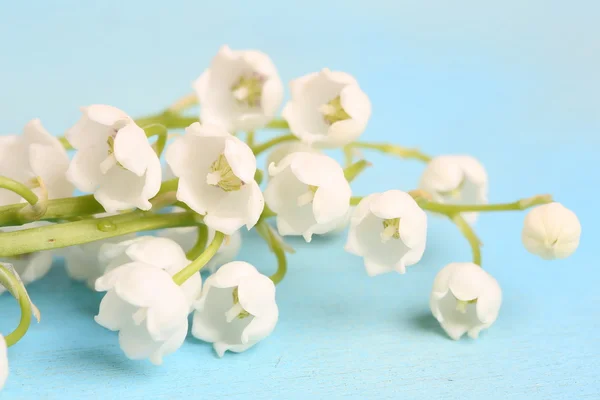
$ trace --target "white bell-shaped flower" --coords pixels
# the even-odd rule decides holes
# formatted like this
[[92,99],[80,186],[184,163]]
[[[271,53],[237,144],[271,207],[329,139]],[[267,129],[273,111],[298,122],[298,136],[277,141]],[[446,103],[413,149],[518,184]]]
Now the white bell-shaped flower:
[[[172,276],[187,266],[190,262],[186,257],[185,253],[179,244],[169,238],[149,236],[143,236],[132,239],[123,241],[119,243],[105,243],[100,248],[98,256],[98,262],[104,274],[108,273],[122,265],[134,262],[140,262],[153,267],[164,270]],[[192,303],[200,297],[202,284],[200,273],[195,273],[182,284],[181,287],[191,308]]]
[[403,274],[406,267],[415,264],[421,259],[425,249],[427,232],[427,216],[410,195],[399,190],[392,190],[381,193],[377,193],[367,196],[358,204],[351,218],[349,234],[345,249],[350,253],[363,257],[366,270],[369,275],[373,276],[393,271]]
[[[51,250],[32,253],[19,255],[20,256],[0,258],[0,262],[4,262],[12,264],[24,284],[27,285],[40,279],[48,273],[52,265],[53,259],[53,254]],[[40,227],[51,224],[49,222],[41,221],[37,221],[19,226],[1,227],[0,232],[12,232],[20,230]],[[6,289],[0,285],[0,294],[4,293]]]
[[264,207],[264,199],[259,187],[254,178],[256,170],[256,159],[250,148],[243,142],[217,126],[194,123],[187,128],[185,134],[174,141],[167,149],[166,159],[172,171],[179,179],[177,199],[185,203],[196,212],[204,216],[204,223],[210,228],[228,235],[232,234],[245,224],[249,230],[256,224]]
[[452,339],[457,340],[466,333],[472,338],[477,338],[481,330],[489,328],[497,318],[502,300],[502,294],[498,282],[488,273],[475,263],[451,263],[444,267],[435,278],[430,299],[430,307],[433,315]]
[[[242,240],[240,232],[236,231],[232,235],[227,236],[216,253],[202,270],[207,270],[213,273],[221,266],[229,262],[234,260],[237,256],[241,248]],[[198,229],[195,227],[181,227],[161,230],[157,235],[173,240],[179,244],[186,253],[193,248],[196,243],[198,236]],[[215,234],[215,230],[208,229],[207,245],[211,243]]]
[[[485,170],[481,163],[471,156],[461,155],[446,155],[433,158],[427,165],[420,180],[420,188],[429,193],[434,201],[446,204],[486,204],[488,201],[488,178]],[[466,221],[472,224],[476,221],[478,213],[474,212],[462,213]]]
[[281,104],[283,97],[283,85],[276,69],[270,58],[266,54],[254,50],[234,51],[227,46],[223,46],[212,61],[211,66],[195,81],[193,85],[198,97],[200,106],[200,118],[203,122],[221,126],[230,132],[255,130],[263,127],[272,120]]
[[9,372],[8,360],[7,353],[7,346],[4,338],[0,333],[0,392],[2,389],[7,379]]
[[206,280],[200,299],[195,304],[196,311],[193,320],[192,334],[198,339],[212,343],[215,350],[220,357],[227,351],[241,352],[246,350],[269,335],[274,329],[278,319],[278,308],[275,301],[275,286],[269,278],[261,274],[251,265],[245,262],[236,261],[224,265]]
[[277,227],[280,235],[302,235],[306,241],[310,242],[313,234],[323,234],[334,230],[344,219],[350,207],[351,188],[344,175],[344,171],[336,161],[329,157],[322,154],[314,153],[297,152],[287,156],[278,165],[270,164],[269,171],[271,178],[265,191],[265,199],[268,205],[277,215]]
[[101,302],[99,312],[95,319],[100,325],[113,331],[119,331],[119,344],[127,357],[134,360],[149,359],[154,365],[161,365],[163,356],[175,351],[182,345],[187,334],[189,304],[181,287],[174,283],[169,272],[141,262],[133,262],[118,267],[107,273],[96,281],[96,291],[107,291]]
[[525,247],[530,253],[537,255],[544,259],[562,259],[571,255],[577,248],[579,244],[581,232],[581,225],[578,218],[575,213],[557,202],[547,204],[538,206],[534,208],[526,215],[522,232],[522,240]]
[[320,150],[305,143],[300,141],[288,141],[280,144],[274,147],[272,151],[268,153],[265,170],[268,170],[271,164],[278,164],[287,156],[293,153],[300,152],[317,153],[321,153]]
[[326,68],[321,71],[309,74],[296,79],[290,83],[291,99],[284,108],[282,116],[288,122],[291,132],[306,144],[322,147],[342,147],[354,141],[364,132],[371,114],[371,104],[369,98],[360,88],[356,80],[350,75],[344,72],[332,71]]
[[[0,136],[0,175],[13,179],[32,187],[33,191],[39,195],[41,190],[37,185],[36,177],[41,179],[49,199],[64,198],[72,195],[74,188],[72,184],[66,179],[65,174],[69,165],[69,159],[67,154],[59,140],[51,135],[42,125],[39,119],[33,119],[26,124],[21,135],[14,135]],[[0,193],[0,206],[22,202],[23,200],[19,195],[11,191],[2,189]]]
[[145,133],[129,116],[119,109],[105,105],[92,105],[81,109],[83,116],[65,135],[70,144],[77,150],[67,170],[67,178],[82,192],[93,193],[97,201],[110,213],[135,207],[144,210],[152,208],[149,200],[157,194],[161,184],[161,168],[159,159],[149,143]]

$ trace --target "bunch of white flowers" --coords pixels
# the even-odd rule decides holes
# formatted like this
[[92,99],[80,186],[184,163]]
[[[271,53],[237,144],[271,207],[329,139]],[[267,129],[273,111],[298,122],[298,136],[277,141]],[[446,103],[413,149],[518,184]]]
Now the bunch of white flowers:
[[[109,105],[90,105],[81,109],[83,116],[60,140],[50,135],[37,119],[27,123],[21,136],[0,137],[0,260],[14,264],[10,270],[0,267],[0,283],[21,300],[26,293],[24,286],[46,275],[52,263],[52,250],[62,248],[68,275],[105,294],[95,319],[100,326],[118,332],[119,345],[129,359],[148,359],[156,365],[182,345],[188,332],[188,314],[193,313],[192,336],[213,344],[216,354],[244,351],[273,333],[279,317],[275,288],[287,272],[287,253],[293,251],[281,238],[290,235],[301,236],[309,243],[313,235],[339,232],[349,225],[345,250],[362,258],[367,275],[374,276],[394,271],[403,274],[422,259],[427,243],[427,211],[447,217],[459,227],[473,250],[473,262],[452,262],[442,269],[435,279],[430,299],[431,312],[451,338],[458,339],[466,333],[474,339],[497,320],[502,300],[500,284],[481,267],[480,243],[473,229],[478,213],[534,209],[526,216],[521,238],[527,250],[545,259],[565,258],[577,249],[582,228],[576,215],[546,194],[507,203],[489,204],[487,172],[479,161],[467,155],[444,155],[432,158],[418,151],[391,144],[359,142],[371,116],[371,103],[353,76],[326,68],[290,81],[291,98],[282,111],[283,120],[275,118],[283,100],[283,85],[272,60],[265,54],[254,50],[236,51],[224,46],[194,84],[202,120],[181,114],[190,100],[181,101],[162,114],[135,120],[123,111]],[[366,160],[353,161],[357,149],[368,149],[428,162],[417,189],[406,193],[393,187],[381,192],[352,197],[351,181],[369,164]],[[242,227],[255,228],[277,258],[277,270],[270,277],[246,262],[236,261],[241,245]],[[13,334],[0,338],[0,388],[8,373],[5,346],[15,344],[29,327],[27,317]],[[160,160],[171,128],[185,128],[185,133],[169,143],[164,154],[170,179],[162,181],[163,167]],[[255,144],[255,129],[289,129],[289,133]],[[343,150],[347,160],[343,166],[324,151]],[[270,149],[265,170],[257,168],[257,156]],[[24,314],[36,309],[29,301],[19,301]],[[137,232],[158,230],[155,236],[136,236]],[[70,197],[75,187],[88,195]],[[200,271],[208,273],[203,286]],[[66,150],[75,151],[70,162]]]

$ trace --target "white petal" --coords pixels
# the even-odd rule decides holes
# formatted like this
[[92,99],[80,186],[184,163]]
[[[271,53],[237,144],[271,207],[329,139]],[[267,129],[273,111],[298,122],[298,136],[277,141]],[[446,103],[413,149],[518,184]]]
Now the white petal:
[[80,190],[87,193],[94,192],[103,178],[99,165],[106,158],[107,152],[107,144],[101,144],[85,148],[76,152],[72,160],[66,173],[66,178]]
[[234,174],[245,183],[248,183],[254,180],[254,175],[256,171],[256,159],[251,149],[242,141],[235,137],[230,137],[226,139],[225,144],[224,154]]
[[118,131],[114,140],[114,154],[116,159],[124,168],[129,170],[138,176],[142,176],[145,172],[147,167],[148,162],[147,158],[152,154],[148,150],[152,150],[145,133],[143,129],[138,126],[134,123],[130,123]]
[[239,301],[243,308],[251,314],[257,317],[260,317],[264,315],[275,305],[275,286],[272,280],[266,276],[261,274],[254,274],[256,275],[246,277],[245,279],[241,281],[238,287],[238,293]]
[[0,390],[2,389],[7,379],[9,372],[7,352],[7,346],[4,337],[0,334]]

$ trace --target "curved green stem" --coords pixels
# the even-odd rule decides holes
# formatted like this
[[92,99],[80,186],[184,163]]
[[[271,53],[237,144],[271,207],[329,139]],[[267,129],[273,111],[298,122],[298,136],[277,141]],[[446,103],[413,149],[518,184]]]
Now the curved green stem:
[[265,220],[261,220],[256,226],[257,231],[266,242],[270,249],[275,255],[277,262],[277,269],[275,273],[269,277],[273,282],[276,285],[282,281],[287,272],[287,259],[284,246],[281,240],[277,237],[272,229]]
[[419,199],[419,205],[425,210],[440,213],[451,216],[457,213],[466,212],[479,212],[502,211],[517,211],[526,209],[535,206],[550,203],[553,201],[551,195],[538,195],[532,197],[518,200],[510,203],[461,205],[451,204],[446,204],[429,201],[423,198]]
[[297,137],[292,134],[286,134],[288,135],[279,136],[261,144],[257,145],[251,148],[256,157],[261,153],[279,144],[284,142],[298,140]]
[[173,276],[173,281],[178,285],[182,285],[185,281],[196,273],[200,271],[210,260],[216,253],[220,247],[224,239],[224,234],[217,231],[212,241],[208,247],[193,261],[187,266],[181,270]]
[[247,133],[246,142],[249,147],[250,147],[254,146],[255,142],[255,132],[253,131],[248,131]]
[[152,124],[143,127],[147,137],[150,138],[154,136],[158,136],[157,140],[155,143],[155,151],[158,157],[161,156],[166,144],[168,137],[168,130],[164,125],[160,124]]
[[63,136],[58,137],[58,138],[60,142],[63,146],[65,150],[74,150],[74,148],[72,146],[64,136]]
[[177,227],[194,226],[198,224],[197,214],[190,212],[163,214],[155,214],[141,215],[135,212],[125,214],[65,223],[48,225],[35,228],[0,233],[0,257],[8,257],[40,251],[49,250],[82,244],[136,232]]
[[431,159],[431,157],[421,152],[420,150],[412,148],[408,148],[396,145],[384,143],[375,143],[359,142],[355,142],[348,145],[347,148],[349,149],[353,147],[358,148],[377,150],[384,153],[394,155],[402,158],[409,159],[413,159],[425,162],[429,162]]
[[472,251],[473,259],[473,263],[474,263],[480,266],[482,265],[481,256],[481,248],[480,250],[481,243],[475,232],[471,226],[465,220],[459,213],[449,218],[457,225],[457,226],[461,232],[465,237],[469,243]]
[[266,126],[266,128],[271,129],[289,129],[289,125],[286,120],[280,119],[273,119],[273,120],[269,122]]
[[12,191],[20,196],[33,206],[35,206],[38,201],[38,197],[30,188],[23,184],[17,181],[7,177],[0,176],[0,188]]
[[21,316],[19,324],[16,329],[5,337],[6,342],[9,347],[18,342],[26,333],[31,323],[32,315],[31,303],[22,282],[17,279],[7,268],[0,264],[0,268],[2,271],[2,278],[10,280],[11,281],[6,283],[14,290],[8,290],[13,293],[18,302],[21,309]]
[[192,248],[186,253],[186,257],[191,260],[199,257],[202,253],[205,250],[208,238],[208,229],[205,224],[198,225],[197,234],[198,234],[196,242]]
[[368,167],[372,165],[371,163],[365,160],[360,160],[348,166],[344,170],[344,175],[346,179],[349,183],[351,182],[361,173]]

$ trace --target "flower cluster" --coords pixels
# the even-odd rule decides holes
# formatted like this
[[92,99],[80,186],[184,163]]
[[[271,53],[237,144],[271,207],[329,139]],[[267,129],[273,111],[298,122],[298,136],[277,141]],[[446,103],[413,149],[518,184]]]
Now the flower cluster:
[[[481,267],[479,241],[473,228],[480,212],[532,209],[525,218],[521,240],[528,251],[545,259],[566,258],[578,248],[582,228],[576,215],[546,194],[508,203],[488,204],[488,175],[480,162],[468,155],[444,155],[432,158],[417,151],[394,145],[359,142],[371,116],[371,102],[352,75],[326,68],[290,81],[291,98],[283,107],[282,120],[275,118],[283,100],[284,87],[274,64],[266,54],[254,50],[236,51],[224,46],[193,85],[200,108],[200,120],[182,115],[182,101],[161,114],[136,120],[115,107],[97,104],[81,108],[82,118],[67,130],[62,142],[48,133],[37,119],[26,124],[22,135],[0,137],[0,236],[0,261],[12,262],[16,278],[0,276],[11,281],[9,289],[31,283],[48,273],[54,251],[65,258],[66,271],[73,278],[104,294],[95,321],[118,335],[119,345],[129,359],[148,359],[156,365],[182,345],[188,332],[188,316],[193,313],[191,335],[212,345],[217,354],[245,351],[274,332],[279,316],[275,288],[287,271],[285,236],[299,236],[309,243],[313,236],[348,230],[345,251],[360,257],[369,277],[395,271],[401,274],[421,260],[427,245],[427,211],[446,217],[458,226],[471,245],[474,262],[454,262],[439,270],[430,297],[431,312],[451,338],[458,339],[466,333],[474,339],[497,320],[502,300],[500,284]],[[353,163],[357,148],[380,150],[385,153],[427,162],[417,190],[407,192],[395,189],[354,197],[350,183],[368,164],[365,159]],[[278,270],[269,277],[247,262],[236,261],[241,245],[241,231],[255,228],[277,258]],[[290,133],[259,144],[254,143],[255,129],[289,127]],[[0,388],[8,373],[5,338],[0,335]],[[171,128],[186,128],[166,147],[164,168],[160,160]],[[342,149],[347,158],[344,167],[327,152]],[[257,155],[270,150],[264,171],[257,167]],[[136,236],[137,232],[158,230],[156,236]],[[89,195],[70,198],[75,188]],[[201,270],[210,274],[202,285]],[[75,150],[71,161],[64,148]],[[10,237],[10,247],[1,243]],[[162,181],[167,172],[172,178]]]

